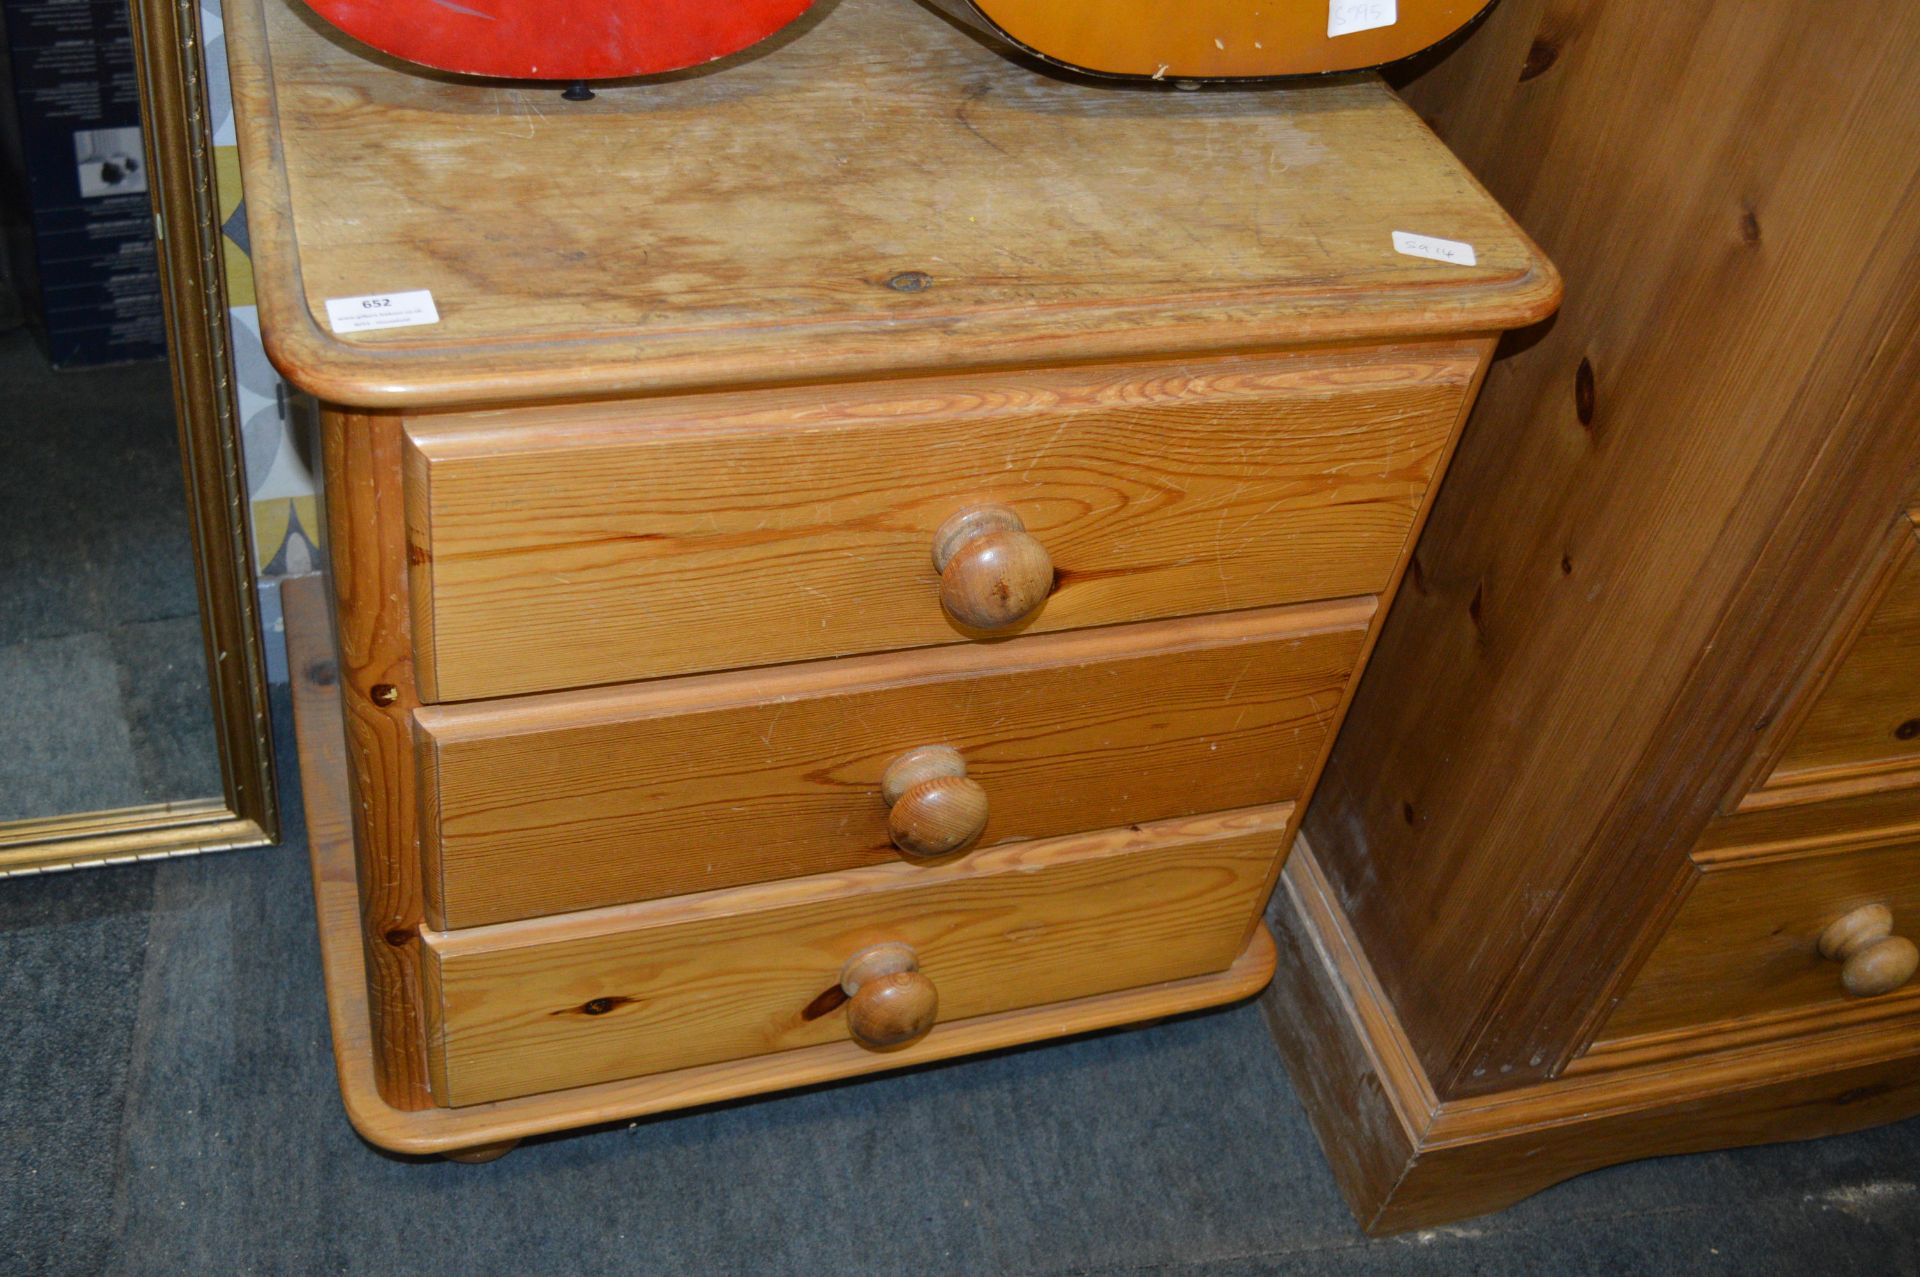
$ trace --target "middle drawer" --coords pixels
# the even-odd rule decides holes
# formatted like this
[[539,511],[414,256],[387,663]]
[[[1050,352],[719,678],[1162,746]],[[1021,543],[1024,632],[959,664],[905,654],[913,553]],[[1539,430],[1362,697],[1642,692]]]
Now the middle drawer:
[[978,847],[1286,801],[1297,796],[1320,754],[1376,605],[1368,598],[953,648],[473,705],[421,707],[416,713],[428,919],[436,929],[469,927],[897,860],[881,781],[896,758],[924,746],[952,746],[986,799]]

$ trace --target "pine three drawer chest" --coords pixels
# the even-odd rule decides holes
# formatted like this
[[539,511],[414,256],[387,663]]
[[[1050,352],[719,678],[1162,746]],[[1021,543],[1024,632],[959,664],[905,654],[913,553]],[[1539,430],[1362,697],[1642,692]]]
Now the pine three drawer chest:
[[526,1136],[1138,1021],[1249,997],[1274,970],[1262,910],[1498,336],[1549,315],[1560,295],[1554,270],[1409,110],[1368,76],[1292,89],[1117,88],[1038,74],[904,0],[843,0],[717,69],[604,87],[595,100],[408,69],[323,30],[294,0],[231,0],[226,15],[262,329],[277,367],[318,405],[329,572],[285,593],[335,1054],[351,1120],[375,1145],[480,1161]]

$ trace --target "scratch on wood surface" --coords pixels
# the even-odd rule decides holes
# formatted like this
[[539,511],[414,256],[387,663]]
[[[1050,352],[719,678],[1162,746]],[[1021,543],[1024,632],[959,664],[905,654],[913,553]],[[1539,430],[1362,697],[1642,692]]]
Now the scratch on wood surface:
[[1071,418],[1063,420],[1055,431],[1039,449],[1033,453],[1025,470],[1021,476],[1022,481],[1028,480],[1035,466],[1051,452],[1071,426]]
[[518,135],[529,140],[536,135],[537,130],[534,122],[536,118],[544,118],[544,113],[529,92],[521,90],[503,90],[493,95],[496,117],[507,116],[511,106],[511,114],[525,124],[525,133]]
[[1257,657],[1253,655],[1249,655],[1242,665],[1228,689],[1223,699],[1230,701],[1246,676],[1251,670]]
[[775,732],[789,702],[782,699],[777,705],[773,716],[761,736],[762,745],[771,749]]

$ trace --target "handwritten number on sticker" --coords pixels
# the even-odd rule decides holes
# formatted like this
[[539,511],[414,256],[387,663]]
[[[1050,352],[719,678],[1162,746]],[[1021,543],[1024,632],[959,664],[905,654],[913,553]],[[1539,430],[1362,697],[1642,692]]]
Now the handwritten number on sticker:
[[1477,255],[1472,245],[1464,242],[1395,230],[1392,234],[1393,248],[1401,254],[1464,266],[1477,266]]
[[1329,0],[1329,10],[1327,34],[1331,38],[1394,25],[1397,21],[1397,0]]

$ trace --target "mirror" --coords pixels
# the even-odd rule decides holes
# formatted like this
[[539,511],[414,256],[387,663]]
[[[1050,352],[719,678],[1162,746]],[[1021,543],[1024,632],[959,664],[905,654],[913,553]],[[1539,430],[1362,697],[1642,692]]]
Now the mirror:
[[[0,875],[263,844],[278,838],[264,653],[248,523],[249,495],[236,414],[221,230],[199,16],[192,5],[134,0],[128,32],[97,34],[122,16],[107,6],[69,3],[6,4],[10,75],[0,87],[14,124],[6,139],[10,261],[0,293],[0,703],[9,707],[6,744],[0,746]],[[83,66],[72,52],[90,40],[97,50]]]

